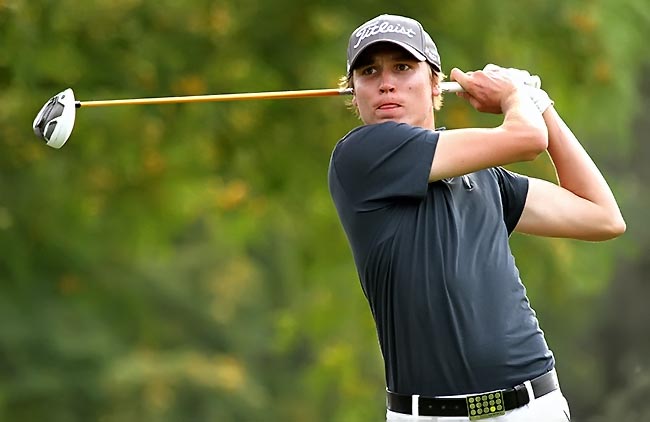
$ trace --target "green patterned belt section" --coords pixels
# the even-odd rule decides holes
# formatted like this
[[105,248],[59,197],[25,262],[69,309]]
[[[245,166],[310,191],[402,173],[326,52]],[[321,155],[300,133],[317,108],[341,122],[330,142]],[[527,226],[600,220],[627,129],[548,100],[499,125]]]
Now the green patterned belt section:
[[466,398],[467,409],[470,420],[477,420],[489,418],[497,416],[504,415],[506,412],[505,406],[503,400],[503,395],[502,391],[493,391],[495,392],[485,393],[478,395],[473,395]]

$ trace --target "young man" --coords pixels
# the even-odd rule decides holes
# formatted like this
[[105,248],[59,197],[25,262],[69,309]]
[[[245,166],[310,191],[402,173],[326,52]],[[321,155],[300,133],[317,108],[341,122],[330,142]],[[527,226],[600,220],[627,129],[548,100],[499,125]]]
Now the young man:
[[[416,20],[384,14],[360,26],[351,35],[348,50],[348,84],[355,89],[352,103],[365,125],[351,131],[335,147],[330,161],[329,180],[331,194],[350,244],[362,286],[375,321],[385,365],[387,388],[388,420],[465,421],[479,417],[491,421],[569,421],[569,408],[559,388],[553,357],[529,303],[507,241],[512,232],[596,241],[614,238],[625,231],[625,223],[605,179],[553,107],[546,92],[521,85],[522,71],[492,65],[481,71],[466,73],[454,68],[450,76],[464,87],[463,97],[481,112],[503,113],[503,123],[497,127],[435,131],[434,112],[440,101],[441,63],[435,43]],[[556,168],[559,185],[513,173],[499,166],[533,159],[547,150]]]

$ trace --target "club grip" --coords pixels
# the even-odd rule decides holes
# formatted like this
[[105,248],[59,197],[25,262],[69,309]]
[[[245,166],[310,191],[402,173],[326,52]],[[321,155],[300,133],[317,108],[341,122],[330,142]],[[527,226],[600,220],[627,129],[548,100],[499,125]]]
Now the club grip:
[[[439,85],[441,85],[441,89],[443,93],[449,93],[464,92],[464,90],[460,84],[456,82],[443,82]],[[541,78],[537,75],[532,75],[524,81],[524,84],[536,88],[541,88]]]

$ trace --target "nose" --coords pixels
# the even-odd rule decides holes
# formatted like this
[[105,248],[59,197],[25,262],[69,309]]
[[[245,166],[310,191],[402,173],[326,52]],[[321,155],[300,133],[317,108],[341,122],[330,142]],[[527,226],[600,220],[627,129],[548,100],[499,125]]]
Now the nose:
[[379,89],[382,94],[394,92],[396,88],[395,85],[394,81],[393,76],[390,72],[382,72],[381,76]]

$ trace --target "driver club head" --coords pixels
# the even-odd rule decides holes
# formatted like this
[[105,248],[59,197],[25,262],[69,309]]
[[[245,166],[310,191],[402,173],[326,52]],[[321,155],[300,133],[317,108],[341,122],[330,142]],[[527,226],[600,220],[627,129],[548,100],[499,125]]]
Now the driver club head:
[[45,141],[48,146],[58,149],[62,147],[66,142],[71,134],[74,125],[75,117],[75,97],[72,89],[68,88],[50,99],[41,109],[37,115],[33,123],[33,129],[35,134]]

